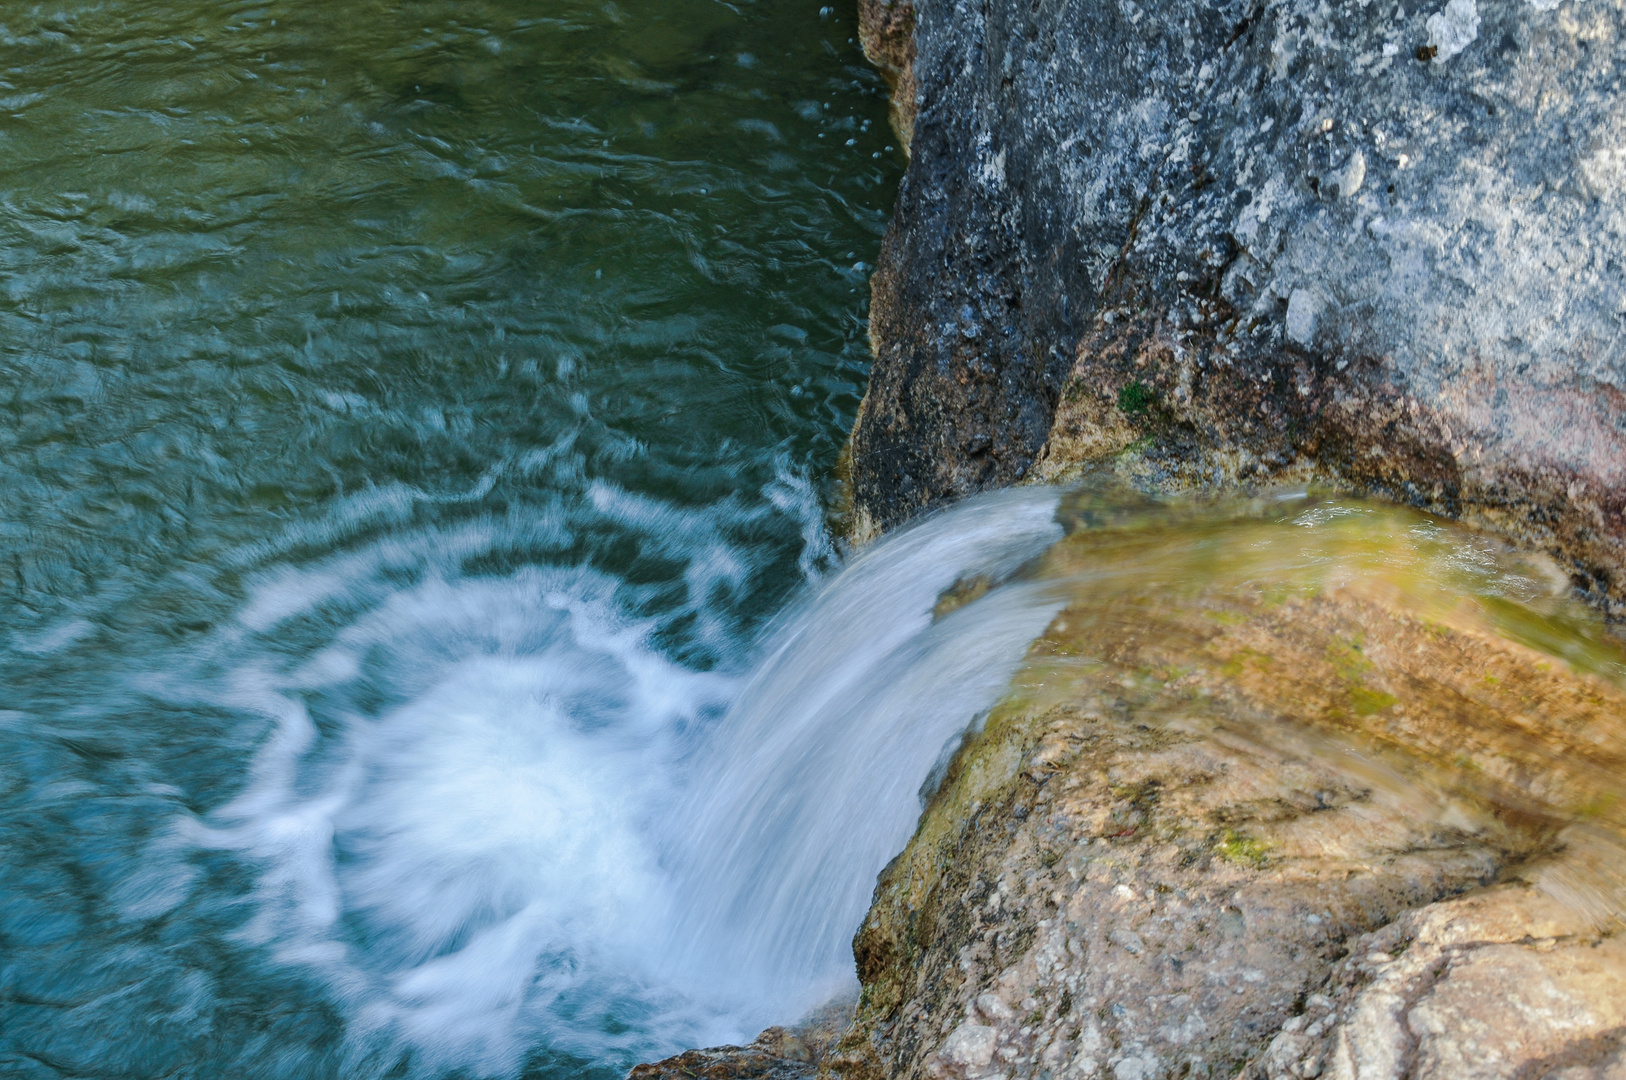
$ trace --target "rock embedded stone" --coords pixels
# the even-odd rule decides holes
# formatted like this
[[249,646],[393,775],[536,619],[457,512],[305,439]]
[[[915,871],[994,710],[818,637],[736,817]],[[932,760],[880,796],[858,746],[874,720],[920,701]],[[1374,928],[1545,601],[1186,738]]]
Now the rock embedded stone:
[[1477,39],[1480,22],[1479,14],[1475,0],[1451,0],[1446,6],[1428,18],[1425,25],[1429,36],[1429,45],[1433,52],[1431,58],[1435,64],[1443,64],[1464,50]]

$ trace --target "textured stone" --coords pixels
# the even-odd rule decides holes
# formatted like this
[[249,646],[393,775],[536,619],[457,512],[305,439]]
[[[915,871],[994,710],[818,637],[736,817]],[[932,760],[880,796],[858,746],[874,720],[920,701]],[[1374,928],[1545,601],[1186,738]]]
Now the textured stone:
[[689,1050],[658,1062],[637,1065],[629,1072],[627,1080],[805,1080],[813,1076],[852,1016],[853,1002],[849,997],[830,1002],[793,1027],[769,1027],[747,1046],[726,1046]]
[[1494,1080],[1513,1077],[1549,1077],[1556,1080],[1626,1076],[1622,1052],[1626,1031],[1626,942],[1599,936],[1598,928],[1534,889],[1509,885],[1469,898],[1431,905],[1355,942],[1349,958],[1334,969],[1332,992],[1300,1016],[1304,1021],[1277,1035],[1259,1064],[1267,1080],[1290,1080],[1318,1073],[1334,1080]]
[[912,5],[865,0],[866,40],[895,67],[912,52],[912,85],[899,110],[913,123],[912,156],[873,285],[874,375],[852,439],[855,528],[861,536],[970,491],[1034,477],[1062,479],[1106,462],[1136,483],[1163,488],[1320,476],[1466,519],[1556,553],[1576,582],[1607,605],[1626,600],[1626,124],[1623,0],[1408,4],[1401,0],[1113,0],[940,0]]
[[1618,1071],[1626,1025],[1626,947],[1616,935],[1626,893],[1626,810],[1618,796],[1626,766],[1626,693],[1608,673],[1622,652],[1573,601],[1548,595],[1555,571],[1406,512],[1337,501],[1296,503],[1289,519],[1265,499],[1242,521],[1079,500],[1066,512],[1084,526],[1050,554],[1039,576],[1078,583],[1006,700],[956,758],[908,847],[885,871],[855,947],[863,990],[855,1023],[820,1069],[831,1080],[948,1080],[1327,1076],[1359,1080],[1607,1077]]

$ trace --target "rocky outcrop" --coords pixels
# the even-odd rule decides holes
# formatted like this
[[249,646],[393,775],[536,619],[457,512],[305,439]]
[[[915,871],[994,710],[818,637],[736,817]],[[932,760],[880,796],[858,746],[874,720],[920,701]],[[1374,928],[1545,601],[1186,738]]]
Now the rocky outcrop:
[[1345,1080],[1620,1077],[1626,1033],[1626,950],[1617,936],[1625,895],[1626,694],[1610,672],[1623,653],[1561,599],[1562,577],[1401,512],[1331,503],[1301,507],[1291,522],[1158,517],[1083,506],[1084,528],[1053,553],[1044,573],[1080,584],[1035,651],[1012,696],[961,751],[906,851],[886,870],[855,948],[864,989],[855,1023],[820,1073],[831,1080],[1048,1078],[1335,1077]]
[[766,1029],[749,1046],[726,1046],[689,1050],[658,1062],[635,1065],[626,1080],[811,1080],[852,1017],[854,1004],[850,997],[841,997],[826,1004],[791,1028],[777,1026]]
[[874,374],[852,439],[855,528],[863,536],[970,491],[1107,463],[1142,486],[1177,487],[1320,476],[1476,522],[1556,553],[1577,583],[1607,605],[1626,600],[1626,104],[1626,6],[1619,0],[1222,0],[864,1],[865,45],[900,76],[900,123],[912,132],[911,159],[873,285]]
[[[1003,701],[955,755],[905,850],[885,869],[854,947],[862,989],[852,1024],[836,1039],[841,1010],[797,1034],[771,1028],[753,1047],[695,1051],[634,1072],[635,1080],[697,1075],[727,1080],[1173,1080],[1623,1080],[1626,1065],[1626,649],[1552,562],[1395,506],[1277,491],[1244,501],[1147,499],[1096,478],[1062,503],[1069,534],[1030,572],[1065,601]],[[981,584],[946,596],[945,607],[975,602]]]

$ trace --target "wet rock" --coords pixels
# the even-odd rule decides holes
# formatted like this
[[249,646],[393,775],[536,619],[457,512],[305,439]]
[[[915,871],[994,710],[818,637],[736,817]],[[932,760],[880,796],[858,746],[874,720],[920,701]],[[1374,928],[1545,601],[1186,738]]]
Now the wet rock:
[[659,1062],[638,1065],[629,1072],[627,1080],[802,1080],[815,1074],[816,1066],[805,1046],[795,1039],[786,1039],[784,1028],[769,1028],[748,1047],[728,1046],[690,1050]]
[[850,997],[833,1000],[793,1027],[768,1027],[748,1046],[726,1046],[690,1050],[655,1063],[639,1064],[629,1072],[627,1080],[804,1080],[813,1076],[852,1017],[854,1004]]
[[855,1023],[820,1069],[831,1080],[1242,1077],[1439,1078],[1616,1076],[1626,1027],[1626,950],[1618,937],[1625,887],[1626,694],[1616,668],[1626,654],[1566,592],[1554,569],[1404,511],[1338,500],[1295,502],[1289,515],[1263,501],[1237,520],[1192,505],[1185,517],[1084,500],[1068,511],[1082,527],[1051,555],[1041,575],[1076,583],[1007,700],[955,760],[908,847],[886,871],[855,945],[863,991]]
[[899,108],[912,119],[912,159],[873,284],[874,374],[852,439],[855,527],[861,536],[970,491],[1036,477],[1062,479],[1104,462],[1141,486],[1172,488],[1319,476],[1475,522],[1557,554],[1578,583],[1606,604],[1626,601],[1626,126],[1620,76],[1626,56],[1626,5],[1619,0],[1397,3],[1390,0],[1145,0],[904,4],[865,0],[866,38],[894,69],[913,56]]

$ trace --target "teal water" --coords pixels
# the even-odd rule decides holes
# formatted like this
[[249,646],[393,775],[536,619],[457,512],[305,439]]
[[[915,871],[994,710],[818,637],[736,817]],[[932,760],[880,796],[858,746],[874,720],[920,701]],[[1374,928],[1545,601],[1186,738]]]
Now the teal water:
[[864,387],[866,283],[902,163],[886,125],[885,88],[857,51],[850,8],[766,0],[157,3],[110,1],[15,4],[0,12],[0,757],[0,1074],[22,1077],[596,1076],[686,1044],[737,1036],[760,1018],[702,980],[650,966],[650,943],[665,938],[662,852],[647,836],[675,797],[686,755],[731,699],[764,621],[835,560],[824,522],[834,464]]

